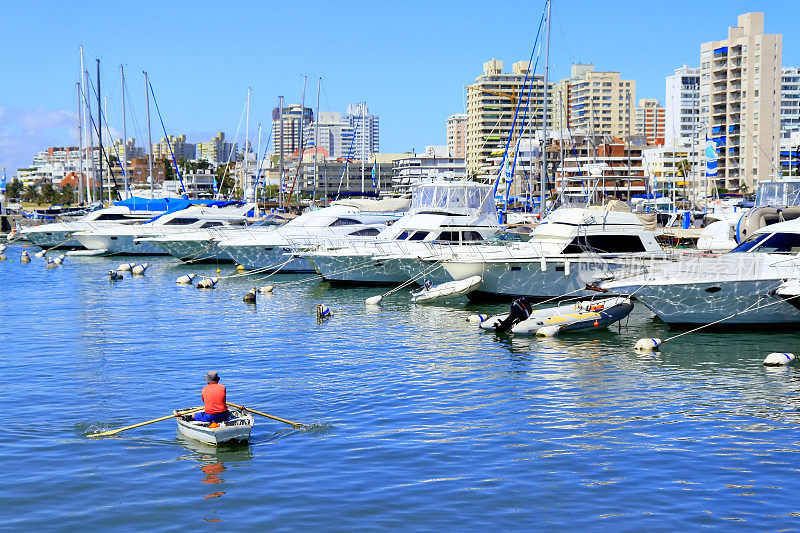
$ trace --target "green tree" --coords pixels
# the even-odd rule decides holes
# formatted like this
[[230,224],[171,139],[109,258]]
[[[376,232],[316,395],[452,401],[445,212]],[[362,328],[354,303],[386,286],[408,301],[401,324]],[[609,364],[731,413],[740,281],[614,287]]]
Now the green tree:
[[175,178],[175,172],[170,161],[169,162],[166,158],[162,158],[162,162],[164,166],[164,180],[170,180]]
[[33,185],[29,185],[24,191],[22,195],[23,202],[24,201],[39,204],[40,202],[39,194],[37,190]]
[[208,170],[211,166],[211,164],[205,159],[201,159],[196,162],[196,168],[199,170]]
[[6,197],[11,198],[18,199],[22,193],[23,187],[21,182],[15,177],[11,182],[7,184],[6,191]]
[[265,193],[265,198],[270,199],[277,198],[278,196],[278,186],[276,185],[269,185],[265,187],[264,195]]
[[74,201],[74,191],[71,185],[66,185],[61,191],[59,198],[59,203],[66,205],[71,205]]
[[232,174],[233,168],[233,162],[229,165],[221,165],[218,167],[216,172],[218,189],[220,193],[230,194],[230,193],[235,185],[235,180]]
[[41,201],[45,203],[53,203],[56,201],[58,194],[51,183],[46,183],[41,186],[41,194],[40,192]]

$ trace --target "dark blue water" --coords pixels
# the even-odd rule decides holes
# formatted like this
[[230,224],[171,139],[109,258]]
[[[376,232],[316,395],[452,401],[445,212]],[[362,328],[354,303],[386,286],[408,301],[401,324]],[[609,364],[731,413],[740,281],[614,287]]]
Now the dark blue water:
[[[363,299],[386,290],[335,288],[319,282],[285,286],[303,276],[276,275],[274,295],[261,296],[255,307],[242,303],[243,292],[257,283],[243,279],[224,279],[213,292],[175,285],[175,278],[190,271],[211,274],[215,266],[187,267],[156,259],[145,277],[109,283],[106,272],[123,259],[68,258],[63,268],[47,271],[41,258],[22,266],[18,247],[7,250],[10,261],[0,262],[4,416],[0,429],[2,529],[232,530],[493,529],[668,531],[698,529],[800,530],[798,368],[764,369],[762,359],[771,351],[800,351],[796,333],[697,333],[666,343],[660,354],[636,355],[631,347],[639,337],[671,335],[642,308],[637,308],[624,328],[539,340],[482,333],[464,321],[470,313],[503,309],[461,304],[414,306],[403,291],[386,298],[380,311],[365,308]],[[231,401],[312,426],[299,431],[271,420],[258,419],[250,445],[216,449],[177,439],[174,420],[162,422],[101,439],[88,439],[85,434],[171,414],[173,409],[197,405],[206,370],[218,370]],[[335,316],[320,324],[313,313],[317,302],[329,305]]]

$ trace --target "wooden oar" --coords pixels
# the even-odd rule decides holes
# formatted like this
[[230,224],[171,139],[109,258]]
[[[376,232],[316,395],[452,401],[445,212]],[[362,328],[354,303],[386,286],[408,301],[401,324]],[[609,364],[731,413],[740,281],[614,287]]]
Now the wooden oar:
[[89,437],[97,437],[113,435],[123,431],[139,427],[157,422],[162,421],[203,410],[203,407],[197,407],[181,411],[171,415],[158,418],[132,425],[109,431],[86,435]]
[[296,428],[304,427],[305,424],[293,422],[265,413],[256,410],[232,403],[226,402],[226,405],[243,411],[247,411],[272,419],[291,425]]

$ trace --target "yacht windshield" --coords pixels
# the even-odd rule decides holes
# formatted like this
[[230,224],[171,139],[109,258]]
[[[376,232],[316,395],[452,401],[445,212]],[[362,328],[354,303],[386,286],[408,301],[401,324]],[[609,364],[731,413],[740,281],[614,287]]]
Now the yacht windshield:
[[496,216],[494,202],[491,193],[491,186],[464,182],[453,182],[451,183],[437,183],[420,185],[414,194],[410,211],[416,213],[438,213],[460,215],[483,215]]
[[774,233],[772,234],[756,234],[732,250],[731,253],[752,251],[762,253],[788,253],[793,254],[800,253],[800,234],[788,233]]
[[796,206],[800,205],[800,182],[796,181],[773,181],[769,182],[763,182],[759,184],[756,197],[755,206]]

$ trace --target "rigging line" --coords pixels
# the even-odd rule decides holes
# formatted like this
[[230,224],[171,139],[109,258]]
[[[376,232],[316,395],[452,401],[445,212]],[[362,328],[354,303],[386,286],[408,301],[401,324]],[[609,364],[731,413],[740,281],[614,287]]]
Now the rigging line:
[[161,124],[165,135],[173,164],[181,185],[181,189],[183,190],[184,194],[187,194],[181,174],[177,164],[165,126],[157,102],[152,85],[148,80],[148,83]]
[[534,43],[528,63],[528,68],[526,72],[520,92],[520,98],[518,99],[511,127],[504,151],[499,170],[495,180],[494,191],[495,196],[497,193],[497,189],[499,185],[499,181],[508,156],[509,147],[515,131],[519,109],[521,105],[522,101],[521,97],[527,84],[529,74],[533,80],[533,77],[530,66],[534,55],[539,45],[539,39],[543,22],[547,10],[543,10]]
[[[107,147],[105,147],[103,151],[98,155],[106,161],[111,178],[113,181],[115,189],[116,190],[118,186],[108,153]],[[89,118],[92,128],[96,134],[100,137],[100,132],[97,125],[94,120],[94,118],[90,112],[89,114]],[[88,109],[90,104],[87,99],[87,95],[83,94],[84,102]],[[91,87],[95,96],[97,94],[93,87]],[[117,199],[121,200],[118,192],[117,191]],[[86,75],[88,76],[88,71],[86,71]],[[89,150],[93,150],[92,146]],[[91,78],[88,79],[91,83]],[[90,87],[93,84],[89,83]],[[102,116],[102,109],[101,112],[101,117]]]
[[349,168],[355,140],[355,133],[357,130],[361,117],[356,117],[355,127],[354,126],[350,145],[345,163],[345,166],[341,175],[337,191],[337,200],[339,196],[344,177]]
[[231,146],[231,150],[229,153],[227,162],[225,163],[225,167],[222,174],[219,187],[220,193],[222,193],[222,187],[224,180],[228,173],[230,168],[231,158],[234,154],[233,148],[236,146],[242,123],[244,119],[245,114],[247,106],[246,100],[242,110],[234,139],[233,145]]
[[261,172],[264,166],[264,162],[266,161],[268,149],[271,141],[272,135],[274,130],[271,128],[266,144],[263,155],[258,165],[257,170],[256,179],[253,188],[255,193],[256,189],[257,190]]
[[[135,111],[135,106],[131,105],[130,108],[130,112],[133,123],[134,128],[133,128],[136,135],[133,139],[138,139],[140,140],[144,138],[142,135],[140,127]],[[123,89],[125,92],[129,101],[132,102],[134,101],[129,90],[127,82],[124,85]],[[124,140],[127,142],[127,139]]]

